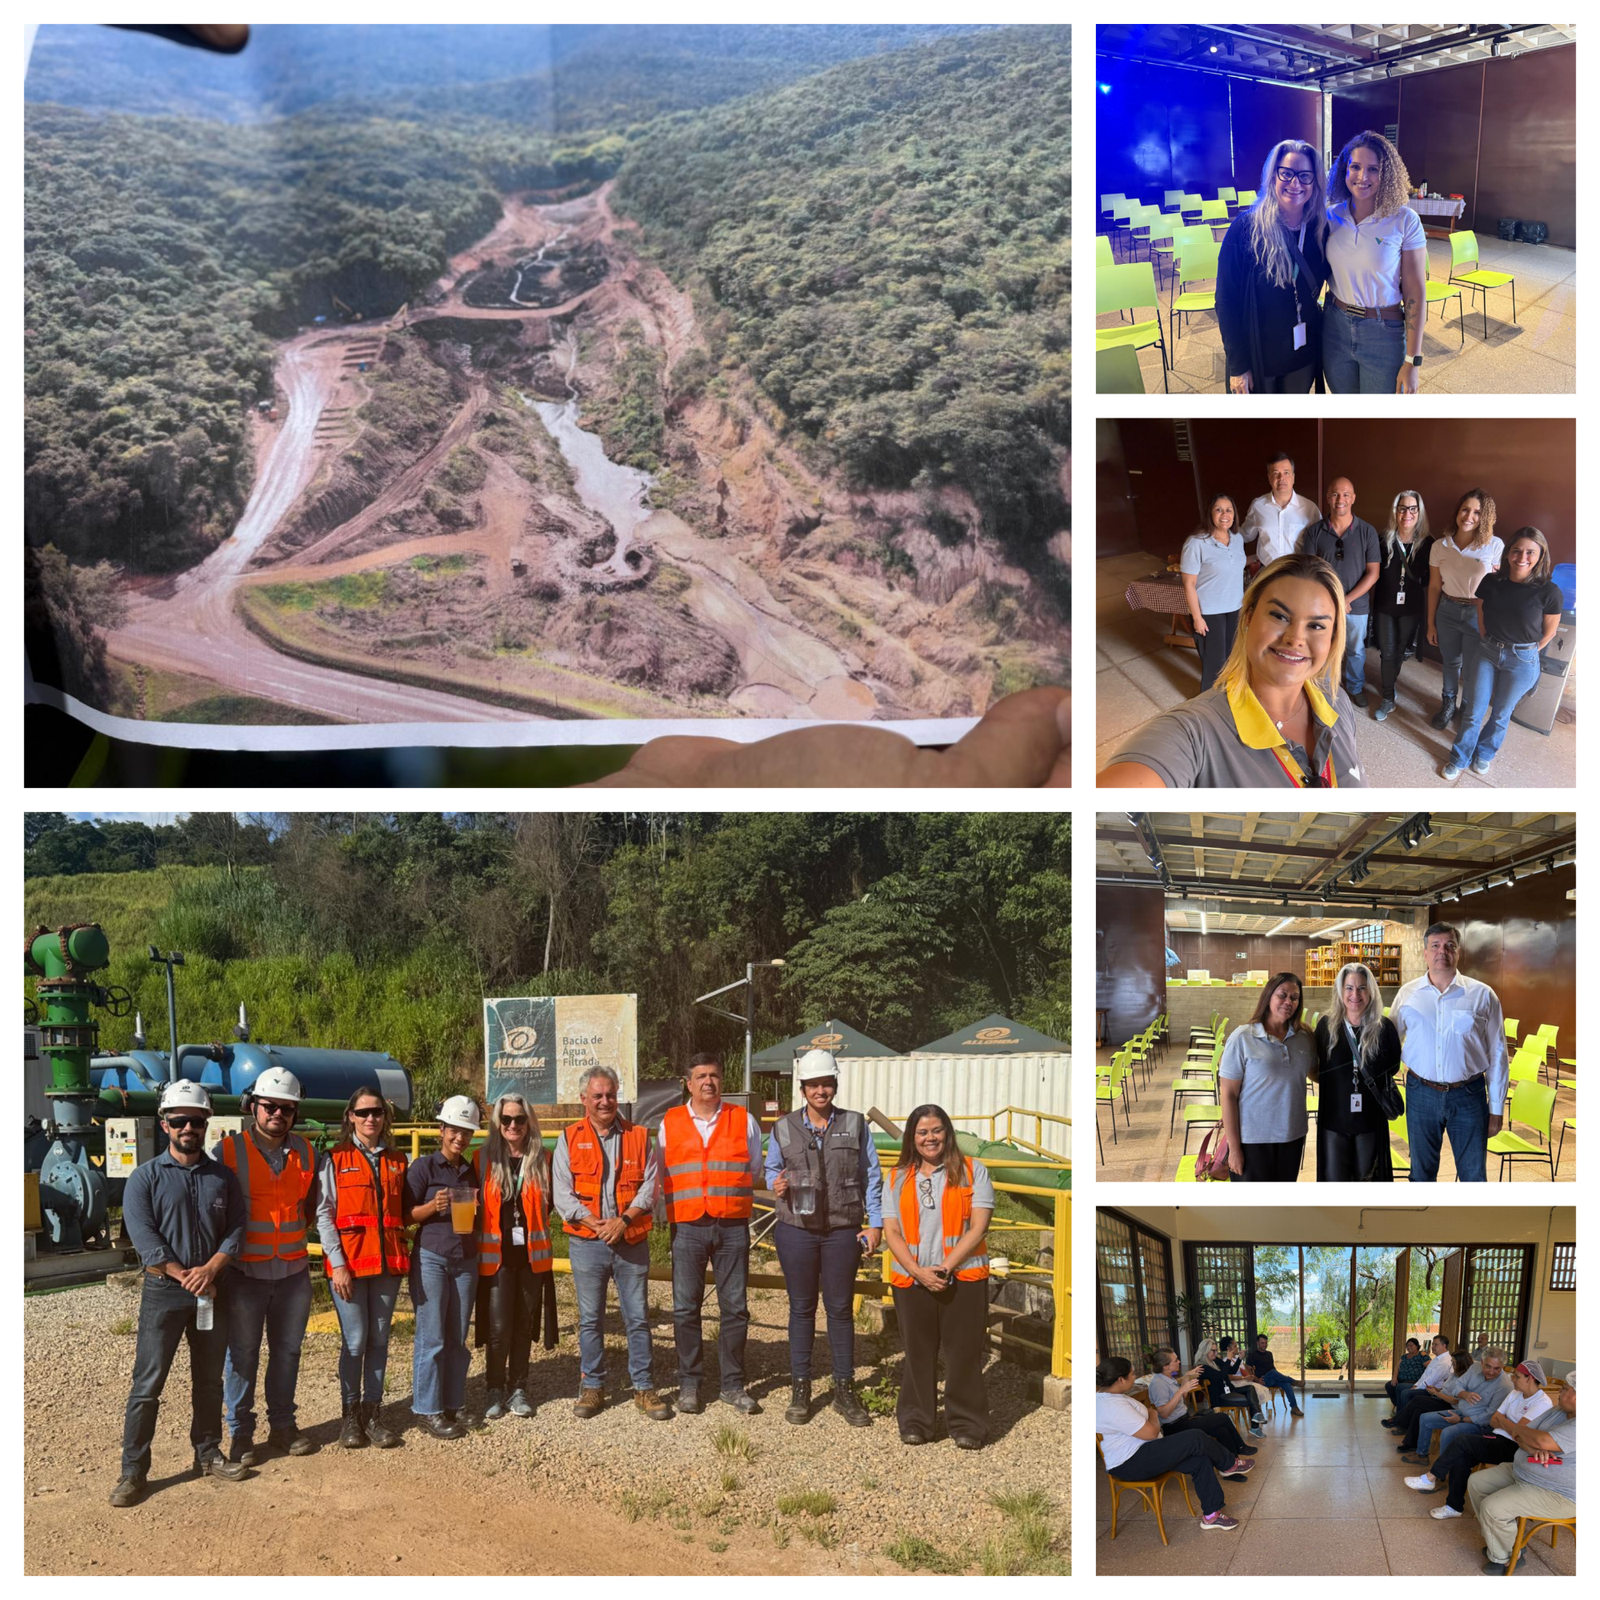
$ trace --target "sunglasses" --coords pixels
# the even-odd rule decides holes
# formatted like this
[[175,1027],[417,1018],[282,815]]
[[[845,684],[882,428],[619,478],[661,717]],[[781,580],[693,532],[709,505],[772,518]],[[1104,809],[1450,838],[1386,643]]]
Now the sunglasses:
[[382,1118],[384,1114],[384,1107],[362,1107],[354,1109],[351,1113],[352,1117],[359,1119]]
[[525,1116],[513,1116],[501,1115],[500,1120],[501,1127],[521,1127],[526,1125],[528,1120]]
[[291,1105],[265,1101],[258,1101],[257,1104],[270,1116],[275,1115],[290,1116],[294,1115],[297,1108]]
[[204,1131],[208,1124],[208,1118],[204,1116],[179,1116],[175,1115],[165,1118],[168,1127],[176,1131],[182,1131],[193,1127]]

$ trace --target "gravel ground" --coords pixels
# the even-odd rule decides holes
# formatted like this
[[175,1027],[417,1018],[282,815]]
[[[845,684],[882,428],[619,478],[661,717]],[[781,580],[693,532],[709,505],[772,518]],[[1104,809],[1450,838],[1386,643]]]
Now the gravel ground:
[[[715,1403],[702,1414],[651,1424],[623,1400],[585,1424],[570,1415],[578,1383],[574,1304],[569,1279],[558,1277],[562,1338],[555,1351],[535,1349],[529,1384],[536,1416],[478,1425],[469,1438],[448,1444],[407,1431],[405,1449],[345,1454],[337,1448],[337,1335],[313,1330],[306,1338],[298,1390],[301,1424],[324,1446],[319,1456],[293,1461],[269,1457],[256,1478],[237,1486],[187,1479],[188,1364],[182,1351],[169,1380],[156,1436],[151,1497],[138,1510],[114,1511],[105,1503],[116,1469],[138,1302],[135,1278],[25,1300],[26,1567],[31,1571],[182,1571],[182,1555],[139,1547],[137,1530],[194,1506],[271,1509],[293,1478],[296,1495],[351,1496],[353,1512],[377,1513],[392,1527],[415,1523],[425,1503],[438,1515],[456,1490],[470,1514],[495,1505],[481,1479],[525,1485],[518,1502],[545,1504],[545,1531],[570,1520],[586,1549],[581,1563],[559,1541],[543,1537],[518,1558],[525,1571],[899,1573],[886,1548],[904,1539],[926,1541],[920,1561],[968,1571],[997,1570],[1065,1571],[1068,1563],[1069,1413],[1047,1410],[1028,1397],[1029,1374],[992,1357],[987,1373],[994,1438],[983,1452],[958,1452],[946,1438],[916,1450],[901,1446],[891,1416],[855,1430],[824,1408],[803,1428],[787,1424],[787,1301],[780,1291],[753,1290],[749,1383],[765,1410],[748,1420]],[[1023,1526],[991,1503],[990,1495],[1042,1492],[1049,1506],[1028,1563],[1017,1554]],[[411,1348],[407,1323],[392,1345],[386,1415],[392,1427],[410,1423]],[[650,1284],[655,1369],[664,1392],[672,1393],[670,1286]],[[899,1372],[894,1340],[863,1333],[857,1331],[858,1384]],[[288,1554],[221,1571],[341,1570],[314,1541],[301,1558]],[[436,1541],[408,1554],[408,1571],[483,1571],[482,1555],[440,1557]],[[626,1359],[613,1304],[608,1319],[608,1361],[615,1393]],[[476,1352],[468,1382],[467,1409],[476,1415],[484,1405],[483,1354]],[[833,1510],[779,1510],[780,1498],[808,1494],[832,1498]],[[716,1448],[724,1429],[735,1437],[732,1454]],[[714,1349],[715,1317],[707,1314],[707,1350]],[[818,1361],[826,1369],[825,1341],[819,1317]],[[439,1486],[418,1497],[422,1477]]]

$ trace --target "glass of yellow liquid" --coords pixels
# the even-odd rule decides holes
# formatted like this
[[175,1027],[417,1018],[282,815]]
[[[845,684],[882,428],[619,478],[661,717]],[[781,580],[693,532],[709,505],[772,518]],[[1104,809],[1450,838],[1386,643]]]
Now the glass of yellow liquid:
[[454,1233],[466,1235],[476,1232],[477,1191],[471,1187],[456,1187],[451,1190],[451,1213]]

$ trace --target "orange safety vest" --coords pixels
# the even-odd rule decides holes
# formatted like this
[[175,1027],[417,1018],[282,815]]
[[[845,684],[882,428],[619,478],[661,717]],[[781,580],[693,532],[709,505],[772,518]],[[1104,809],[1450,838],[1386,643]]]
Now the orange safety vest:
[[[491,1276],[499,1272],[502,1256],[502,1198],[496,1175],[487,1160],[487,1147],[480,1147],[472,1159],[480,1180],[482,1203],[482,1219],[479,1240],[479,1276]],[[552,1250],[548,1225],[546,1200],[537,1179],[530,1175],[524,1182],[521,1199],[525,1223],[526,1245],[531,1268],[536,1273],[552,1272]]]
[[[587,1116],[563,1131],[575,1194],[593,1216],[602,1216],[602,1182],[604,1161],[600,1143]],[[621,1217],[642,1186],[648,1150],[648,1130],[619,1116],[614,1126],[621,1131],[620,1154],[613,1176],[616,1213]],[[635,1243],[649,1235],[654,1217],[648,1213],[625,1227],[624,1242]],[[563,1220],[567,1234],[588,1238],[599,1237],[589,1225]]]
[[[410,1257],[405,1224],[402,1220],[402,1200],[407,1157],[391,1147],[377,1152],[381,1182],[381,1194],[375,1190],[372,1165],[367,1156],[354,1147],[335,1147],[328,1156],[336,1180],[335,1223],[347,1266],[356,1277],[407,1273]],[[324,1256],[325,1273],[331,1278],[333,1268]]]
[[[953,1249],[971,1225],[972,1211],[972,1162],[968,1157],[965,1162],[966,1186],[953,1186],[947,1181],[941,1197],[943,1244],[946,1253]],[[891,1186],[898,1191],[898,1206],[902,1235],[914,1256],[920,1241],[920,1212],[914,1168],[903,1168],[896,1172]],[[956,1269],[955,1276],[958,1281],[982,1281],[990,1277],[988,1255],[971,1256]],[[904,1288],[913,1287],[914,1280],[891,1254],[890,1261],[890,1280],[893,1285]]]
[[752,1215],[754,1176],[750,1166],[747,1111],[733,1105],[722,1106],[709,1140],[704,1141],[687,1105],[668,1109],[660,1126],[668,1219],[675,1224],[707,1217],[718,1220],[747,1220]]
[[274,1172],[252,1137],[242,1131],[226,1136],[221,1145],[221,1159],[235,1172],[244,1194],[247,1210],[244,1245],[239,1260],[243,1263],[308,1259],[304,1203],[315,1177],[315,1161],[307,1141],[297,1133],[288,1135],[287,1156],[281,1173]]

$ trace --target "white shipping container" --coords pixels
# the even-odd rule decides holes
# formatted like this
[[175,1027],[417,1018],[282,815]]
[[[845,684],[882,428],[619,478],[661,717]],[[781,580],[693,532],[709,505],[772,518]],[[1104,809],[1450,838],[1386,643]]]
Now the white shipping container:
[[[959,1129],[986,1137],[1005,1137],[1005,1119],[1001,1117],[992,1132],[988,1117],[1009,1107],[1071,1117],[1069,1056],[1064,1051],[1025,1054],[875,1057],[839,1057],[838,1105],[865,1112],[873,1108],[899,1120],[920,1104],[936,1104],[946,1109]],[[1031,1120],[1012,1117],[1012,1133],[1068,1155],[1067,1128],[1046,1122],[1040,1134]],[[799,1083],[793,1084],[790,1110],[803,1105]]]

